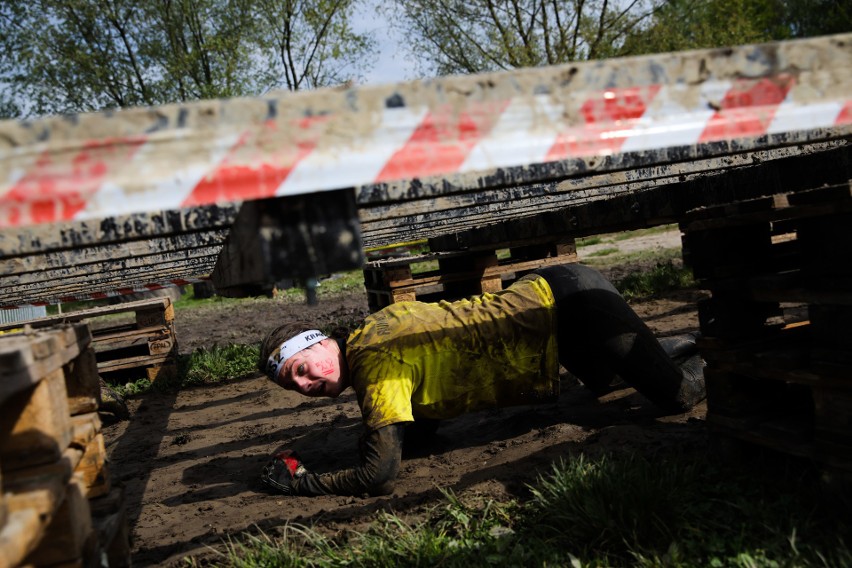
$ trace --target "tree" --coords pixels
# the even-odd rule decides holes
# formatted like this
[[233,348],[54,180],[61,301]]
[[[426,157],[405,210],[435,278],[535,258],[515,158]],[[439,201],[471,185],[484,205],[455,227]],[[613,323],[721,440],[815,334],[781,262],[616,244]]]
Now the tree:
[[7,97],[25,102],[31,114],[82,112],[108,108],[159,104],[207,98],[259,95],[274,88],[300,89],[334,85],[357,76],[373,47],[370,38],[354,33],[348,23],[356,0],[154,0],[4,0],[0,8],[0,81],[8,84]]
[[419,57],[424,74],[444,75],[557,64],[571,61],[648,53],[726,46],[850,31],[852,27],[852,4],[849,0],[462,0],[396,0],[391,9],[397,13],[396,23],[409,40],[411,48]]
[[637,54],[700,48],[706,48],[798,38],[852,31],[852,5],[849,1],[827,0],[670,0],[657,11],[648,26],[633,35],[624,43],[622,54]]
[[[364,55],[374,49],[372,39],[354,32],[350,24],[350,16],[355,6],[354,0],[257,0],[254,11],[256,20],[262,23],[262,46],[270,58],[270,66],[281,70],[283,74],[283,84],[287,89],[296,90],[344,83],[352,78],[343,73],[343,68],[356,68],[362,65]],[[324,41],[329,36],[335,41]]]
[[467,73],[555,64],[578,60],[604,58],[618,52],[624,39],[650,17],[654,10],[653,0],[434,0],[398,0],[393,8],[399,11],[397,23],[409,39],[412,47],[420,56],[425,67],[439,74]]

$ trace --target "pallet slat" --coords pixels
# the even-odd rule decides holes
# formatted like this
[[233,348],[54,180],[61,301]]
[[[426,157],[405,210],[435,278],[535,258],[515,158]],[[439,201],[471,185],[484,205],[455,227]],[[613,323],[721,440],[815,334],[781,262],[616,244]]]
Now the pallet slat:
[[[524,274],[543,267],[578,261],[573,240],[558,242],[537,243],[511,248],[511,258],[499,260],[495,250],[441,252],[370,262],[364,268],[364,280],[370,307],[375,310],[393,303],[413,300],[432,294],[438,294],[443,298],[456,298],[480,293],[500,291],[506,281],[511,281]],[[416,264],[436,261],[439,269],[416,273],[411,267]]]
[[682,223],[685,262],[692,266],[701,286],[711,291],[711,298],[698,307],[703,336],[698,347],[708,364],[704,371],[707,387],[707,422],[714,430],[742,440],[819,462],[826,471],[844,470],[846,480],[852,470],[852,332],[848,331],[852,310],[852,262],[852,186],[844,185],[733,203],[718,208],[701,210]]
[[35,387],[16,394],[5,401],[0,419],[0,456],[5,472],[51,462],[58,460],[70,443],[72,434],[68,402],[63,371],[61,367],[45,376]]

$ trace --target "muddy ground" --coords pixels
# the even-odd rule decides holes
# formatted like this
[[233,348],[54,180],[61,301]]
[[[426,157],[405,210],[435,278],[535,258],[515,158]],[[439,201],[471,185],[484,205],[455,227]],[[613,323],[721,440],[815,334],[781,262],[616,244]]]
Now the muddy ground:
[[[138,566],[178,564],[185,555],[208,557],[228,536],[259,529],[271,533],[288,521],[314,525],[327,533],[364,528],[380,510],[415,518],[442,498],[436,487],[447,487],[462,495],[472,492],[497,499],[525,495],[525,486],[560,456],[630,450],[648,452],[706,443],[703,404],[684,415],[664,417],[632,389],[619,390],[597,400],[565,373],[562,396],[556,404],[479,413],[444,422],[433,445],[417,449],[407,448],[395,491],[391,496],[371,498],[343,497],[296,498],[273,495],[259,482],[259,473],[268,456],[283,447],[298,450],[307,466],[318,473],[355,465],[360,413],[351,389],[336,400],[314,400],[283,390],[258,375],[215,386],[183,390],[179,393],[140,395],[129,399],[132,419],[105,427],[112,476],[125,490],[132,535],[133,563]],[[177,334],[182,354],[213,343],[255,343],[279,321],[295,316],[320,321],[357,320],[367,313],[365,294],[357,292],[312,306],[269,299],[247,300],[220,308],[177,312]],[[704,293],[690,290],[632,304],[658,336],[665,336],[698,329],[695,301]],[[643,267],[634,264],[607,270],[616,278]],[[669,246],[661,238],[677,243],[677,233],[634,246]]]

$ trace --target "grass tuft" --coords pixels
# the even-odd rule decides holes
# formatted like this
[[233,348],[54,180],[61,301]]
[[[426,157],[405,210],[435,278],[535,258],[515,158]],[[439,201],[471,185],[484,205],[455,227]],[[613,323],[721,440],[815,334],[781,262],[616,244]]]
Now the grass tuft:
[[242,377],[255,373],[259,351],[259,345],[231,344],[223,347],[216,345],[210,348],[199,348],[189,355],[183,355],[178,358],[178,372],[176,377],[159,379],[152,383],[146,377],[127,383],[110,385],[118,394],[125,397],[152,391],[159,392],[173,392],[182,388],[217,383]]
[[614,283],[615,287],[627,300],[651,296],[672,290],[688,288],[695,284],[691,269],[677,266],[670,260],[664,262],[658,262],[651,270],[634,273]]
[[203,348],[197,349],[183,360],[183,368],[179,374],[183,377],[182,386],[193,386],[220,382],[241,377],[255,372],[259,353],[259,345],[231,344],[223,347],[215,345],[210,348]]
[[590,566],[753,567],[757,568],[849,566],[852,559],[848,541],[849,527],[820,511],[815,504],[817,487],[812,472],[765,462],[762,458],[726,466],[718,457],[698,452],[681,452],[652,460],[640,455],[605,456],[595,459],[582,457],[557,463],[531,486],[531,497],[525,503],[514,500],[502,503],[474,494],[465,500],[444,489],[444,502],[433,509],[425,520],[412,524],[393,514],[382,514],[366,531],[328,540],[309,527],[283,527],[284,538],[249,536],[227,543],[226,566],[307,566],[330,567],[355,566],[387,567],[406,566]]

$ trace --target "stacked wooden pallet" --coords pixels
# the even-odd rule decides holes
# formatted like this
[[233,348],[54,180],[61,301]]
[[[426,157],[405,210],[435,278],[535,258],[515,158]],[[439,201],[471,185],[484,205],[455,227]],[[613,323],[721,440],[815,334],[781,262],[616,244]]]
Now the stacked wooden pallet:
[[555,241],[507,244],[496,244],[491,248],[474,250],[435,252],[368,262],[364,268],[364,279],[370,309],[374,311],[391,304],[402,301],[419,300],[454,299],[474,294],[499,291],[508,283],[538,268],[577,261],[574,239],[565,237]]
[[[149,380],[175,375],[176,371],[177,345],[174,318],[174,307],[169,298],[160,297],[45,317],[26,321],[0,325],[0,331],[25,326],[40,328],[66,322],[92,321],[92,345],[96,355],[98,372],[108,381],[112,374],[132,370],[144,372]],[[113,323],[108,319],[95,319],[110,316],[132,313],[135,317],[131,323]]]
[[699,318],[704,338],[699,345],[707,361],[708,423],[716,429],[737,438],[815,460],[836,477],[852,479],[852,321],[852,190],[848,183],[814,190],[750,200],[693,212],[681,226],[684,233],[684,257],[703,286],[711,291],[711,298],[699,305]]
[[112,487],[103,435],[97,412],[100,394],[99,378],[88,325],[77,323],[0,336],[0,471],[3,475],[0,496],[0,566],[34,565],[39,566],[126,566],[130,564],[128,534],[120,488]]

